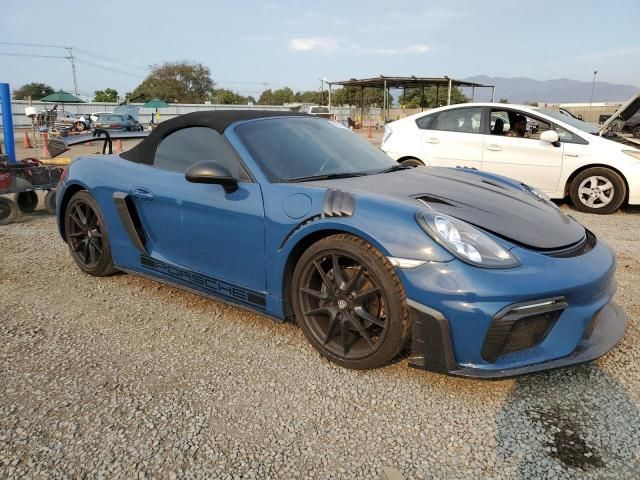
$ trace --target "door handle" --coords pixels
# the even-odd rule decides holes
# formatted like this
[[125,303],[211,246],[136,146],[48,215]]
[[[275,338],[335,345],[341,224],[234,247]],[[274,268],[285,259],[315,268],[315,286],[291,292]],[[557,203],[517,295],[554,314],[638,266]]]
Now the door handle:
[[145,200],[149,200],[153,199],[153,193],[147,189],[143,187],[134,187],[134,188],[131,193],[134,197]]
[[491,151],[501,151],[502,149],[503,148],[497,145],[489,145],[484,149]]
[[430,137],[424,140],[425,143],[437,144],[441,142],[440,141],[438,138],[432,137]]
[[576,158],[580,156],[577,154],[569,153],[565,153],[565,156],[568,157],[574,157]]

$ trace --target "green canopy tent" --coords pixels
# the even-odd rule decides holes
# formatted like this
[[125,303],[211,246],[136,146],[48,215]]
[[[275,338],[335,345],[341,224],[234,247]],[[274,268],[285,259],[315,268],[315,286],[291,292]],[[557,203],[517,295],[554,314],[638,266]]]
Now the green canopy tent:
[[85,103],[84,101],[77,97],[69,93],[62,90],[49,95],[42,98],[41,101],[46,102],[58,103],[62,104],[69,103]]
[[152,115],[152,120],[151,125],[155,125],[158,118],[158,108],[168,108],[169,104],[157,98],[155,98],[143,104],[143,108],[154,108],[156,113]]

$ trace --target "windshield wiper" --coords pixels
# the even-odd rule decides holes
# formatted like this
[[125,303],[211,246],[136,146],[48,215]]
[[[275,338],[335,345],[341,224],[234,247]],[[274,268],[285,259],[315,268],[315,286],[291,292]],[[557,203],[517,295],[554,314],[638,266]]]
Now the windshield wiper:
[[320,180],[335,179],[357,177],[361,176],[365,176],[369,174],[368,172],[345,172],[341,173],[334,173],[300,177],[287,180],[288,183],[293,183],[311,181]]
[[380,174],[394,172],[396,171],[408,169],[415,168],[415,165],[408,165],[398,164],[378,172]]

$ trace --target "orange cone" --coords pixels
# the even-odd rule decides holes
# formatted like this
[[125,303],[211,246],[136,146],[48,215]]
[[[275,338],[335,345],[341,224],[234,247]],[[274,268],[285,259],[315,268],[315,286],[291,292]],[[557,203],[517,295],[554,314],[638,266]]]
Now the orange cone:
[[122,145],[122,141],[118,139],[115,143],[115,153],[122,153],[123,149]]
[[23,146],[24,149],[29,149],[33,148],[29,137],[28,132],[25,131],[24,135]]
[[367,137],[368,138],[372,138],[372,133],[371,124],[369,124],[368,132]]

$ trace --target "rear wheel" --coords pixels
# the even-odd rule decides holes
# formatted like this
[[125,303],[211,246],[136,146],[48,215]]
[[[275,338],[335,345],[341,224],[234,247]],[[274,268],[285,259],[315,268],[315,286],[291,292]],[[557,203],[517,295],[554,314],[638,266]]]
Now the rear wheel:
[[22,213],[32,213],[36,208],[38,204],[38,197],[36,192],[32,190],[18,193],[16,198],[18,207]]
[[80,191],[73,195],[67,206],[64,217],[66,238],[72,257],[80,269],[93,276],[106,276],[116,271],[112,261],[109,239],[104,218],[94,198],[86,191]]
[[86,129],[86,125],[82,122],[78,121],[79,122],[75,122],[74,126],[76,131],[81,132],[85,130]]
[[18,207],[15,201],[9,198],[5,197],[0,197],[0,225],[5,225],[9,224],[13,222],[18,213]]
[[384,255],[368,243],[351,235],[339,234],[324,239],[311,246],[301,257],[294,272],[292,290],[294,310],[298,322],[310,343],[324,356],[335,363],[348,368],[369,369],[383,366],[396,357],[405,345],[409,335],[409,313],[403,288],[392,266]]
[[570,187],[570,196],[573,204],[576,209],[583,212],[599,214],[608,214],[616,211],[622,204],[626,196],[626,185],[622,177],[616,172],[605,167],[593,167],[580,172],[573,180]]

